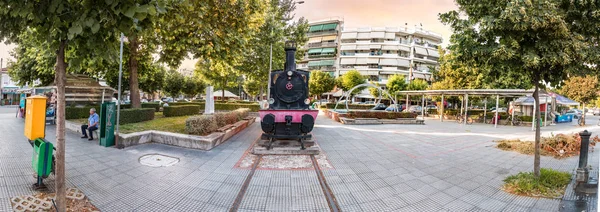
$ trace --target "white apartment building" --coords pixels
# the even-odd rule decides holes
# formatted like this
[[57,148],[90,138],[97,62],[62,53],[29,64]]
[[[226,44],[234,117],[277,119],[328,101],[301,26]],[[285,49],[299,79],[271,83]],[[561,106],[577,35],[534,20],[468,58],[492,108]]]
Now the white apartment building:
[[305,50],[305,55],[303,60],[298,63],[297,68],[308,70],[319,70],[328,72],[332,76],[338,76],[337,69],[339,66],[338,62],[339,48],[339,40],[341,32],[343,28],[343,20],[340,18],[330,18],[324,20],[314,21],[309,23],[310,27],[307,35],[309,39],[307,43],[302,49]]
[[351,70],[357,70],[363,75],[368,76],[369,81],[373,82],[377,82],[384,86],[389,76],[396,74],[405,75],[408,81],[412,73],[412,79],[416,79],[420,78],[429,81],[431,80],[430,67],[438,67],[438,57],[439,59],[438,47],[442,42],[442,36],[436,33],[423,30],[422,28],[410,29],[406,27],[368,27],[366,28],[353,28],[343,29],[340,37],[339,66],[337,76],[342,75]]

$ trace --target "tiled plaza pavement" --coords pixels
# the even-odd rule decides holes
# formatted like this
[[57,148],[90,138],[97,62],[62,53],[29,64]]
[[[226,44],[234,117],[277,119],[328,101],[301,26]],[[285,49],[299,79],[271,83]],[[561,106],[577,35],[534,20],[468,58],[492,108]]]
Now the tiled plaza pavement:
[[[487,125],[462,126],[453,122],[445,123],[429,120],[426,125],[391,125],[345,126],[320,116],[314,131],[315,137],[335,168],[322,170],[343,212],[344,211],[557,211],[560,201],[516,196],[501,191],[502,180],[508,175],[532,169],[533,157],[495,149],[492,140],[507,137],[526,137],[532,135],[530,128],[501,126],[497,130]],[[122,150],[100,147],[96,143],[81,139],[74,133],[67,133],[67,177],[69,186],[75,186],[82,190],[101,211],[229,211],[250,170],[233,168],[251,144],[260,134],[259,124],[254,124],[224,144],[210,151],[190,150],[156,144],[139,145]],[[314,170],[257,170],[239,206],[239,211],[326,211],[328,206]],[[15,119],[13,114],[0,114],[0,211],[10,210],[8,197],[33,193],[29,186],[34,182],[30,165],[31,148],[22,134],[24,121]],[[143,166],[138,163],[138,157],[151,153],[158,153],[180,158],[180,162],[171,167],[155,168]],[[542,166],[568,171],[572,171],[578,162],[576,157],[560,160],[542,156]],[[54,141],[54,125],[47,128],[48,140]],[[598,168],[598,153],[594,152],[590,159],[591,164]],[[548,133],[568,125],[559,125],[546,128],[544,133]],[[46,180],[48,187],[53,188],[53,176]],[[600,132],[597,128],[591,127],[595,135]]]

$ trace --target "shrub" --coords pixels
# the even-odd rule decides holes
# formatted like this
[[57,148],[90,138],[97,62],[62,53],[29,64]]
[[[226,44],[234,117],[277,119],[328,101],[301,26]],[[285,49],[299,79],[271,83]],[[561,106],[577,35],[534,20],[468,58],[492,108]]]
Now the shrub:
[[176,106],[191,105],[201,105],[200,103],[196,102],[171,102],[167,104],[170,106]]
[[180,106],[168,106],[163,108],[163,115],[166,117],[181,116],[190,115],[194,115],[199,114],[201,107],[197,105],[182,105]]
[[211,115],[207,115],[195,116],[191,117],[186,120],[186,132],[189,134],[206,135],[217,130],[219,128],[229,124],[233,124],[239,121],[248,116],[250,109],[245,108],[223,113],[218,113]]
[[439,113],[438,109],[429,109],[428,108],[427,113],[433,115],[439,114]]
[[571,173],[544,168],[540,168],[540,178],[535,178],[532,172],[521,172],[518,174],[509,176],[503,181],[505,182],[504,189],[510,193],[521,195],[540,197],[539,196],[550,198],[556,198],[562,196],[565,190],[565,187],[570,183]]
[[250,111],[257,112],[260,108],[260,106],[259,105],[254,103],[250,104],[246,104],[230,103],[215,103],[215,110],[227,110],[231,111],[236,110],[242,108],[246,108],[250,110]]
[[[375,105],[356,104],[350,104],[349,102],[348,107],[349,109],[353,109],[366,110],[373,108]],[[337,103],[327,103],[325,104],[321,104],[320,108],[323,109],[334,109],[336,104]],[[346,108],[345,104],[340,103],[339,105],[338,103],[337,109],[346,109]]]
[[78,119],[87,118],[90,116],[89,111],[91,108],[95,108],[99,114],[100,108],[99,106],[85,106],[83,107],[66,107],[65,110],[65,118],[68,119]]
[[386,119],[407,118],[416,118],[417,114],[412,113],[400,112],[386,112],[380,111],[382,112],[374,111],[349,111],[346,115],[347,118],[371,118]]
[[138,108],[134,109],[124,109],[120,111],[120,118],[119,123],[121,124],[134,123],[152,120],[154,119],[155,111],[155,109],[151,108]]
[[141,104],[142,108],[154,108],[155,110],[155,112],[159,112],[161,105],[158,103],[143,103]]
[[205,135],[206,135],[217,130],[218,128],[217,122],[215,121],[214,116],[215,115],[202,115],[200,116],[195,116],[189,117],[186,121],[186,125],[185,129],[188,134]]
[[[552,157],[559,158],[569,157],[571,156],[578,155],[581,147],[581,139],[578,133],[572,134],[561,134],[553,135],[549,137],[542,137],[540,143],[540,151],[541,155],[554,156]],[[524,154],[528,154],[530,155],[534,153],[534,141],[508,140],[499,140],[497,147],[503,150],[511,151],[515,151]],[[600,138],[596,136],[590,139],[590,150],[593,151],[595,146],[597,142],[600,142]]]

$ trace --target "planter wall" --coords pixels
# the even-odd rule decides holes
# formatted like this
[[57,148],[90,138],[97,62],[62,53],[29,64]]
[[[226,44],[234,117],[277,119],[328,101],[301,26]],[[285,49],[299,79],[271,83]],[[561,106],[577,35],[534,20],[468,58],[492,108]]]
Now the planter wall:
[[[152,142],[175,146],[193,149],[209,150],[221,144],[256,121],[254,117],[248,117],[231,125],[231,126],[219,132],[214,132],[206,136],[191,135],[159,131],[152,130],[119,135],[119,142],[117,148],[123,148]],[[66,128],[69,130],[80,133],[80,125],[73,122],[67,121]]]

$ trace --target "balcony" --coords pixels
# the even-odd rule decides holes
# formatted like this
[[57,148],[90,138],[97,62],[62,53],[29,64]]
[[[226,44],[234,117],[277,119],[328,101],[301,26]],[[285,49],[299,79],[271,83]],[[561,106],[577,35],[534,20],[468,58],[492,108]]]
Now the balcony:
[[339,32],[336,30],[330,30],[328,31],[324,31],[312,32],[308,32],[307,35],[309,37],[314,36],[327,35],[336,34]]
[[322,42],[320,43],[309,43],[308,46],[309,48],[322,47],[336,47],[337,45],[337,43],[333,42],[334,43],[328,42]]
[[334,71],[336,70],[334,66],[312,66],[307,69],[312,70],[330,71]]
[[331,58],[335,57],[335,54],[321,54],[317,55],[308,55],[308,58],[311,59],[329,58]]
[[356,44],[369,44],[372,42],[369,40],[358,40],[357,39]]

